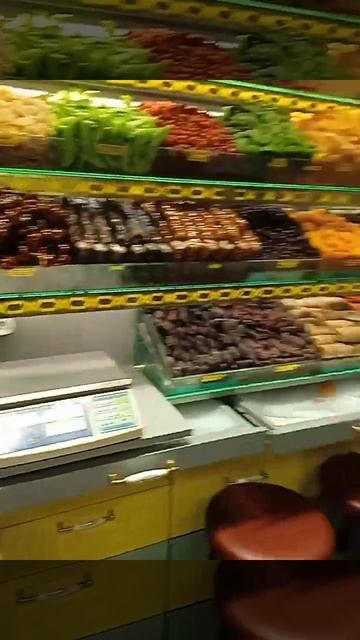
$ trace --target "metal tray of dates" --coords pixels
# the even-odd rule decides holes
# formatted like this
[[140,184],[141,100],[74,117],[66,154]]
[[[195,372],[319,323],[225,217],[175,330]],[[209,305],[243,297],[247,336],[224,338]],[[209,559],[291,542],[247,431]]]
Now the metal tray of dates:
[[[298,360],[279,362],[264,366],[256,366],[234,369],[223,369],[206,373],[176,376],[169,365],[165,346],[150,313],[141,311],[139,315],[138,330],[138,345],[140,345],[141,360],[145,365],[145,372],[155,385],[159,387],[165,394],[173,392],[191,392],[199,389],[210,390],[225,388],[230,388],[247,384],[262,383],[273,381],[282,380],[321,374],[325,363],[320,360]],[[326,361],[326,366],[330,368],[330,362]]]

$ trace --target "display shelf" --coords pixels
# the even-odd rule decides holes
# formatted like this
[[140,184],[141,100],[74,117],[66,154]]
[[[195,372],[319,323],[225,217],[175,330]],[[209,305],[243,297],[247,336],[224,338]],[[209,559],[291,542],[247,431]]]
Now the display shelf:
[[304,10],[262,2],[238,0],[223,0],[210,2],[179,0],[168,1],[164,0],[84,0],[85,5],[100,7],[108,7],[120,13],[150,16],[155,16],[162,19],[180,19],[188,21],[195,25],[204,23],[220,25],[230,30],[243,29],[248,25],[252,27],[271,29],[285,28],[301,31],[305,31],[315,35],[352,41],[359,37],[360,20],[339,14],[335,15],[324,12]]
[[[39,126],[46,127],[46,133],[36,136],[28,125],[23,129],[21,123],[27,122],[26,118],[19,119],[18,136],[8,138],[4,124],[0,142],[0,171],[27,169],[37,175],[37,171],[66,171],[68,177],[83,176],[106,178],[142,175],[153,181],[152,175],[172,179],[206,180],[219,184],[224,181],[230,186],[240,181],[274,184],[357,186],[358,162],[355,143],[347,130],[344,134],[341,123],[349,108],[349,125],[355,130],[360,101],[267,87],[244,82],[220,81],[215,83],[170,81],[119,81],[115,84],[80,81],[36,82],[37,95],[29,97],[34,89],[34,82],[13,81],[4,86],[4,92],[21,105],[21,90],[32,100],[31,108],[39,106],[45,111]],[[128,105],[131,123],[127,126],[123,110],[127,103],[125,98],[119,101],[119,88],[130,95],[133,104]],[[180,106],[166,105],[160,106],[168,91]],[[96,130],[97,142],[87,132],[90,142],[84,142],[86,126]],[[147,102],[142,110],[138,102],[150,96],[156,97],[156,105]],[[113,119],[113,125],[102,129],[104,113]],[[216,143],[210,133],[214,126],[221,142]],[[193,119],[184,102],[197,109]],[[322,141],[315,135],[318,128],[325,132]],[[284,135],[279,142],[276,130],[284,128]],[[136,136],[130,135],[134,122],[138,128]],[[218,99],[222,104],[218,111],[212,111]],[[189,136],[192,148],[182,148]],[[81,127],[86,111],[89,122]],[[8,127],[17,126],[10,116]],[[83,100],[77,108],[80,88]],[[266,109],[262,105],[274,106],[275,111]],[[289,113],[283,112],[278,106],[289,108]],[[48,94],[48,102],[43,103],[43,94]],[[96,99],[89,91],[98,91]],[[247,107],[246,102],[253,102],[255,106]],[[97,184],[93,192],[102,190]],[[231,109],[222,106],[233,104]]]
[[141,314],[139,319],[136,346],[137,350],[137,360],[141,362],[147,376],[171,402],[176,403],[188,402],[195,400],[287,387],[346,378],[360,375],[360,357],[335,358],[326,360],[288,360],[260,367],[243,368],[236,370],[220,370],[212,373],[175,376],[167,363],[166,350],[152,321],[148,314]]
[[[304,375],[294,375],[291,377],[285,375],[264,381],[256,382],[231,383],[224,381],[217,382],[192,388],[188,387],[176,390],[167,390],[164,394],[168,401],[175,405],[184,403],[212,398],[229,396],[241,393],[248,393],[282,388],[295,387],[306,384],[312,384],[329,382],[356,377],[360,375],[360,362],[357,366],[341,369],[340,367],[335,371],[324,371],[320,373],[311,373]],[[159,385],[159,381],[150,370],[145,367],[145,373],[155,384]]]

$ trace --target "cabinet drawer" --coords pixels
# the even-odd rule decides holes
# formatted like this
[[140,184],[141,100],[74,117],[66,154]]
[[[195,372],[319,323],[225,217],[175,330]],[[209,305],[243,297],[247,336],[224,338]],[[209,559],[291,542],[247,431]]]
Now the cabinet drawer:
[[173,479],[172,520],[171,537],[180,536],[190,532],[203,529],[206,507],[212,496],[226,486],[227,482],[246,477],[257,476],[264,470],[265,456],[258,456],[250,458],[241,458],[212,465],[176,472]]
[[169,528],[169,486],[165,486],[126,496],[94,505],[83,507],[49,517],[0,530],[0,555],[3,560],[92,560],[110,557],[162,541],[167,539]]
[[2,630],[6,638],[13,640],[50,640],[72,640],[102,633],[111,629],[163,614],[165,606],[166,586],[166,562],[144,562],[139,563],[127,562],[122,563],[92,562],[82,562],[14,581],[0,586],[0,597],[4,609],[2,617]]

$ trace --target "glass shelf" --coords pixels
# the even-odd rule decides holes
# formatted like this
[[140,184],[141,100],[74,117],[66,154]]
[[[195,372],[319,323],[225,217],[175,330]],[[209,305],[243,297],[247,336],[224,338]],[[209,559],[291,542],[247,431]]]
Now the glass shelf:
[[[294,387],[307,384],[314,384],[346,379],[360,376],[360,361],[357,366],[340,368],[336,371],[317,373],[312,373],[291,377],[273,378],[266,381],[257,382],[227,383],[214,383],[206,388],[203,386],[190,388],[190,387],[164,392],[166,399],[174,405],[195,401],[240,394],[284,388]],[[145,374],[157,385],[157,381],[149,369],[145,367]]]
[[137,358],[147,376],[159,389],[171,403],[175,404],[245,393],[338,380],[360,376],[360,358],[358,357],[308,362],[298,362],[270,365],[265,367],[234,371],[225,371],[199,376],[190,376],[179,378],[170,377],[169,373],[163,365],[159,346],[149,341],[149,337],[144,330],[144,325],[140,324],[136,341]]
[[263,287],[303,285],[310,285],[310,290],[315,286],[327,285],[333,290],[338,286],[355,283],[359,281],[360,260],[338,261],[338,268],[332,271],[325,261],[310,259],[301,260],[288,258],[281,260],[260,260],[237,262],[175,262],[112,264],[95,264],[46,267],[20,267],[10,270],[0,270],[0,299],[5,300],[21,294],[34,298],[56,294],[66,296],[77,294],[87,294],[92,295],[120,293],[143,292],[200,290],[205,287],[217,289]]

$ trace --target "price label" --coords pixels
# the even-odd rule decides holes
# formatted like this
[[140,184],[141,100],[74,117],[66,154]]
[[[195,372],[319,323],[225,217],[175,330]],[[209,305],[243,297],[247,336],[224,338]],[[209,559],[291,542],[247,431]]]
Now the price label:
[[0,147],[15,147],[17,143],[13,140],[5,138],[0,138]]
[[98,152],[104,155],[111,155],[115,156],[122,155],[125,151],[126,147],[122,145],[99,144],[96,148]]
[[7,272],[9,276],[14,277],[30,277],[34,276],[36,272],[36,268],[34,267],[25,267],[21,268],[15,268]]
[[345,172],[349,173],[353,171],[353,167],[349,164],[344,164],[339,166],[338,165],[337,171],[340,172]]
[[82,0],[83,5],[96,5],[114,7],[118,7],[118,0]]
[[126,266],[121,264],[113,264],[115,265],[111,265],[109,268],[110,271],[122,271],[126,269]]
[[277,193],[273,191],[265,191],[263,197],[263,201],[273,201],[277,199]]
[[203,376],[202,375],[201,381],[202,383],[215,382],[220,381],[226,378],[226,376],[225,374],[217,373],[213,373],[211,374],[207,374]]
[[285,373],[292,372],[300,368],[301,365],[296,363],[290,363],[288,364],[284,364],[276,366],[274,370],[275,370],[276,373]]
[[276,267],[278,269],[293,269],[299,267],[300,263],[300,260],[294,259],[283,259],[278,261],[277,260]]
[[208,269],[215,270],[217,270],[223,268],[223,265],[220,263],[213,263],[208,265]]
[[210,151],[206,150],[198,149],[191,149],[185,151],[185,155],[188,160],[193,161],[202,162],[206,162],[210,161],[213,156],[213,155]]
[[284,168],[288,167],[288,160],[285,158],[275,158],[270,161],[269,166],[276,168]]
[[322,170],[322,166],[320,165],[311,165],[313,164],[304,167],[304,171],[308,171],[317,172]]
[[359,258],[355,258],[353,259],[349,259],[345,260],[343,264],[344,264],[345,267],[356,268],[360,266],[360,260]]

